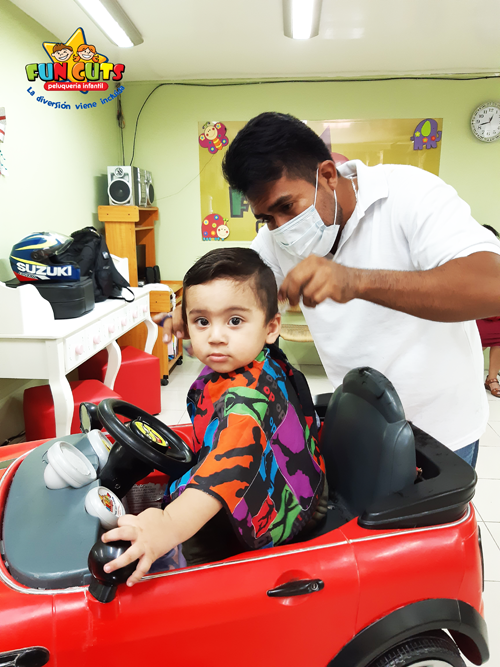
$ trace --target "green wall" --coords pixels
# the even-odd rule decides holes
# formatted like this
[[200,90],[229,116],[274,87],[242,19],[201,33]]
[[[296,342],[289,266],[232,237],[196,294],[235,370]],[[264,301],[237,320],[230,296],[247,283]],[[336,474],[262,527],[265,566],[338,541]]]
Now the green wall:
[[[105,202],[107,164],[116,164],[120,157],[119,131],[115,120],[116,104],[100,105],[98,93],[62,93],[44,92],[41,82],[31,85],[36,92],[33,98],[26,92],[30,86],[25,73],[25,64],[48,61],[41,42],[60,39],[53,35],[7,0],[0,0],[0,107],[6,107],[7,123],[5,142],[0,146],[7,162],[9,177],[0,176],[0,281],[8,280],[13,276],[8,259],[13,244],[34,231],[51,230],[68,234],[87,225],[97,225],[97,204]],[[23,430],[22,397],[26,381],[0,379],[0,443]],[[49,100],[71,103],[71,110],[51,109],[35,100],[42,94]],[[98,101],[96,109],[75,110],[75,103]],[[8,317],[8,313],[2,313],[0,317]]]
[[[157,230],[157,258],[164,278],[180,279],[193,262],[210,248],[201,241],[197,128],[198,120],[246,120],[267,109],[288,112],[305,119],[443,117],[441,174],[471,206],[477,220],[499,227],[500,194],[497,183],[500,172],[500,141],[490,145],[480,143],[470,134],[469,121],[473,109],[482,102],[500,99],[500,88],[496,80],[468,82],[414,81],[340,83],[276,84],[210,88],[165,86],[156,91],[145,106],[138,127],[134,164],[152,171],[161,215]],[[45,60],[41,42],[56,38],[7,0],[0,0],[0,104],[7,111],[7,137],[1,146],[11,175],[0,178],[0,281],[11,277],[8,258],[12,245],[27,234],[45,228],[67,233],[97,222],[97,204],[106,203],[105,188],[106,165],[121,164],[120,136],[115,120],[116,107],[112,103],[89,110],[76,111],[76,102],[99,100],[99,94],[49,93],[51,100],[72,103],[73,109],[66,111],[45,107],[28,95],[24,65]],[[20,430],[21,382],[0,380],[0,442]],[[130,161],[135,122],[141,105],[157,83],[125,83],[122,99],[126,122],[125,134],[126,164]],[[313,346],[294,345],[291,361],[318,363]],[[41,83],[36,84],[36,96],[44,93]]]
[[[500,141],[485,145],[474,138],[470,129],[470,115],[477,105],[491,99],[500,100],[500,82],[496,80],[476,81],[425,81],[421,80],[343,83],[294,83],[205,88],[197,87],[164,86],[153,93],[142,112],[138,127],[134,164],[152,171],[160,214],[160,221],[157,228],[157,260],[165,278],[180,279],[195,259],[208,250],[209,246],[201,241],[197,122],[211,120],[246,120],[263,111],[272,110],[291,113],[300,118],[315,120],[342,118],[392,118],[443,117],[443,129],[440,176],[457,189],[459,195],[469,203],[478,221],[500,227],[500,189],[497,184],[500,173]],[[157,83],[133,83],[127,85],[122,99],[126,121],[125,139],[126,161],[130,161],[133,135],[137,114],[147,96]]]
[[[9,177],[0,176],[0,280],[10,279],[12,275],[8,259],[13,244],[34,231],[51,230],[67,234],[88,225],[97,225],[97,204],[102,203],[106,193],[106,167],[120,159],[119,131],[115,120],[116,104],[101,105],[98,93],[59,92],[45,91],[40,81],[30,85],[36,94],[32,98],[27,91],[30,86],[25,73],[25,64],[48,61],[41,42],[58,39],[7,0],[0,0],[0,107],[6,107],[7,124],[5,143],[0,145],[7,162]],[[71,104],[71,109],[64,110],[46,106],[35,99],[42,95],[51,101]],[[98,104],[96,108],[77,111],[75,104],[93,102]]]

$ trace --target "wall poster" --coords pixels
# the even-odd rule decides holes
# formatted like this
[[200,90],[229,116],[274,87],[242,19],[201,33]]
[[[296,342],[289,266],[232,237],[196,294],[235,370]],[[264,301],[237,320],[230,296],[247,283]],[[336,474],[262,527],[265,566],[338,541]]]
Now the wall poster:
[[[406,164],[416,166],[438,175],[440,159],[442,131],[442,118],[414,118],[410,119],[340,120],[303,121],[321,137],[331,152],[334,160],[339,163],[358,158],[370,166],[382,163]],[[246,200],[241,193],[231,190],[222,175],[221,163],[225,151],[240,129],[244,127],[247,121],[201,121],[198,127],[201,207],[201,238],[206,241],[251,241],[258,231],[256,221]]]

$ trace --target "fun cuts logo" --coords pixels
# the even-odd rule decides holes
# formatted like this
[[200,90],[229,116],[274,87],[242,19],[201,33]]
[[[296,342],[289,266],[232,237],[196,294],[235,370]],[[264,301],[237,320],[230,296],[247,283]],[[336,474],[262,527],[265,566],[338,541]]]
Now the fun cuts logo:
[[[43,81],[45,91],[79,91],[85,93],[89,91],[106,91],[109,87],[109,83],[122,81],[125,65],[120,63],[116,64],[109,62],[107,56],[98,52],[95,46],[87,43],[83,29],[79,27],[65,43],[49,42],[44,42],[43,46],[51,62],[37,63],[31,63],[25,66],[28,82]],[[123,88],[121,85],[112,95],[101,100],[102,105],[122,92]],[[32,96],[36,92],[31,87],[27,90]],[[61,109],[69,106],[60,105]],[[60,103],[50,103],[55,106]]]

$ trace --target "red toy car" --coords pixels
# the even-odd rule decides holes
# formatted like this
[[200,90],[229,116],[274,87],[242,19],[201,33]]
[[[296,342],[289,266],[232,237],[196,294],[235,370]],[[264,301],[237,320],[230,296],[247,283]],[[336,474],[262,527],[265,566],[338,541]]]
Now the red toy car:
[[[102,553],[98,520],[85,512],[83,501],[88,488],[48,490],[42,477],[48,443],[9,447],[1,451],[4,460],[30,448],[6,469],[0,484],[2,535],[0,569],[0,665],[113,666],[175,664],[190,667],[327,667],[463,667],[462,653],[477,666],[488,660],[487,633],[483,617],[481,548],[474,510],[470,503],[476,482],[474,470],[440,443],[406,422],[398,396],[388,381],[378,372],[363,367],[350,372],[329,402],[320,436],[330,491],[328,518],[304,541],[247,553],[218,562],[149,575],[131,589],[119,584],[124,574],[103,575],[102,564],[116,555],[116,550]],[[103,402],[94,417],[117,441],[99,478],[120,494],[153,469],[176,475],[189,463],[190,424],[171,429],[137,408],[111,399]],[[170,443],[166,456],[153,441],[158,435]],[[124,427],[116,413],[148,428]],[[82,443],[86,436],[70,436]],[[154,431],[149,443],[145,432]]]

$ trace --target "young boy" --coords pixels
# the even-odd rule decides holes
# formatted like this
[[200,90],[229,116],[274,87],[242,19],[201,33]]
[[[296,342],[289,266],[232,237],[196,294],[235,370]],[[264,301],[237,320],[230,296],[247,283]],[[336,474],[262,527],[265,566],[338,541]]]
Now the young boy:
[[188,565],[224,558],[245,551],[286,543],[317,523],[326,511],[326,488],[323,462],[292,386],[280,364],[273,359],[269,347],[279,336],[281,320],[278,310],[276,281],[272,272],[253,249],[221,248],[207,253],[187,273],[184,279],[183,314],[195,356],[206,365],[188,393],[188,409],[193,425],[193,448],[198,457],[195,466],[180,479],[171,484],[164,510],[150,508],[137,516],[126,515],[118,520],[119,527],[103,535],[103,541],[130,540],[133,544],[124,554],[106,566],[106,571],[112,571],[139,558],[139,563],[126,584],[132,585],[148,572],[153,562],[181,543]]

